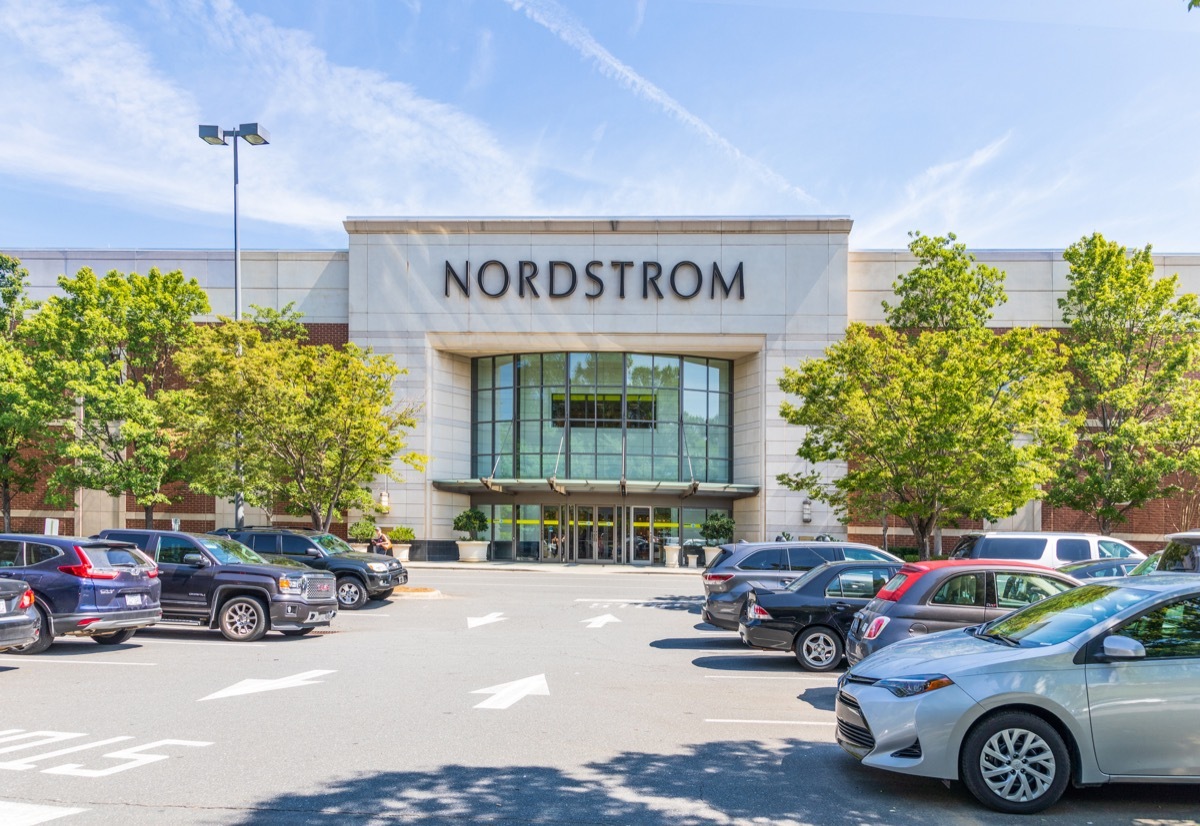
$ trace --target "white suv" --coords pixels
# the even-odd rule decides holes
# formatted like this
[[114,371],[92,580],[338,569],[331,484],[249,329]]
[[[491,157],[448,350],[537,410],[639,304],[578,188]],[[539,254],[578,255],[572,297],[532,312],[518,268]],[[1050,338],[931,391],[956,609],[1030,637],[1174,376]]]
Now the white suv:
[[1069,562],[1093,559],[1122,558],[1142,559],[1146,555],[1124,542],[1107,536],[1085,533],[1019,532],[995,532],[967,533],[958,542],[951,553],[952,558],[1022,560],[1055,568]]

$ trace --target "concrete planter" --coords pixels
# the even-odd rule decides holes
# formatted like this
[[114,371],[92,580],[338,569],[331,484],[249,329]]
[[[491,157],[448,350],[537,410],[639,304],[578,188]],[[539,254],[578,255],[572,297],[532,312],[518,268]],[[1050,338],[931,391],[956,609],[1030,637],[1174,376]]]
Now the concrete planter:
[[719,547],[713,546],[703,546],[704,554],[704,565],[706,567],[712,563],[721,550]]
[[678,568],[680,555],[681,546],[677,544],[669,544],[664,546],[664,562],[666,567],[671,568]]
[[393,543],[393,553],[398,560],[402,562],[409,562],[411,546],[409,543]]
[[490,543],[486,541],[464,540],[458,540],[456,544],[458,548],[460,562],[486,562],[488,548]]

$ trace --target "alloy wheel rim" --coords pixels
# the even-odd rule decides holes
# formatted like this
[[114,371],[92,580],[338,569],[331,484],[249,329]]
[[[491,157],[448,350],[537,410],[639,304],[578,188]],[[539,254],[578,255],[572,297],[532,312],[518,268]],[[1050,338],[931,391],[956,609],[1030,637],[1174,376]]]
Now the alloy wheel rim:
[[998,731],[985,744],[979,757],[979,765],[983,780],[991,791],[999,797],[1010,802],[1024,802],[1036,799],[1048,790],[1056,777],[1056,763],[1052,750],[1045,740],[1035,733],[1020,727]]
[[338,587],[338,593],[339,601],[343,604],[352,604],[360,598],[360,589],[352,583],[346,583]]
[[237,636],[246,636],[253,632],[257,625],[257,615],[249,605],[240,604],[230,609],[227,615],[231,629]]
[[833,641],[827,634],[820,633],[809,636],[803,643],[803,654],[806,661],[816,666],[823,666],[828,665],[834,656],[835,648]]

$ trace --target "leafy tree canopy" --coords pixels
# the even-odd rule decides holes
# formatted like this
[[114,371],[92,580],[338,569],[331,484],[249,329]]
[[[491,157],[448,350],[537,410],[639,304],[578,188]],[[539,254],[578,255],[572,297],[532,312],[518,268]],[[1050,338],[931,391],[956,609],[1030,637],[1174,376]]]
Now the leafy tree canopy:
[[1181,466],[1181,448],[1200,440],[1188,435],[1186,421],[1196,419],[1196,385],[1189,375],[1197,369],[1197,334],[1200,330],[1200,302],[1194,294],[1178,295],[1178,276],[1156,278],[1150,246],[1132,252],[1097,233],[1080,239],[1063,253],[1070,266],[1067,295],[1057,303],[1069,328],[1067,339],[1071,349],[1069,368],[1074,379],[1067,410],[1087,418],[1072,456],[1060,467],[1048,500],[1054,505],[1070,507],[1093,516],[1103,534],[1125,520],[1129,511],[1174,491],[1167,477]]
[[917,258],[917,266],[897,279],[893,288],[900,301],[895,306],[883,301],[888,325],[897,330],[960,330],[984,328],[992,317],[994,308],[1008,300],[1003,288],[1004,274],[996,268],[976,263],[975,256],[967,252],[965,245],[958,242],[954,233],[931,237],[916,231],[910,233],[909,251]]

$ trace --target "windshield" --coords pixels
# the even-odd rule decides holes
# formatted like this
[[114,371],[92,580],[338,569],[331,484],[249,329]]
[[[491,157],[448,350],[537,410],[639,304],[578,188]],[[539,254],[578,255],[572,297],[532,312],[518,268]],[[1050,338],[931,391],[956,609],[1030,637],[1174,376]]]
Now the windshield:
[[794,580],[786,586],[785,591],[795,592],[802,588],[805,584],[813,579],[823,571],[828,566],[824,565],[820,565],[807,571],[798,578]]
[[318,545],[331,554],[340,554],[353,552],[353,548],[337,536],[330,534],[319,534],[311,537]]
[[197,538],[204,547],[222,564],[240,563],[261,564],[271,564],[250,548],[234,540],[222,537],[205,536]]
[[978,629],[977,635],[1000,637],[1021,645],[1044,646],[1061,643],[1091,628],[1119,612],[1144,600],[1153,594],[1139,589],[1100,584],[1089,584],[1067,591],[1033,604],[1017,612],[985,624]]
[[282,554],[263,554],[264,561],[274,566],[290,568],[299,568],[306,569],[310,567],[299,561]]
[[1157,569],[1162,553],[1158,552],[1149,556],[1135,567],[1128,575],[1131,576],[1139,576],[1154,573]]

